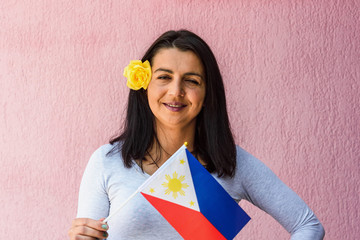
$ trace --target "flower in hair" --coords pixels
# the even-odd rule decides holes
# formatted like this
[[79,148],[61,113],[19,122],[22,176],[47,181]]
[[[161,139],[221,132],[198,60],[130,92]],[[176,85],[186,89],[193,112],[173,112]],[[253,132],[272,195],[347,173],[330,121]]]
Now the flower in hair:
[[130,89],[137,90],[141,89],[142,88],[146,90],[151,79],[151,67],[149,62],[147,59],[144,63],[140,60],[132,60],[129,65],[125,67],[123,75],[127,78],[127,85]]

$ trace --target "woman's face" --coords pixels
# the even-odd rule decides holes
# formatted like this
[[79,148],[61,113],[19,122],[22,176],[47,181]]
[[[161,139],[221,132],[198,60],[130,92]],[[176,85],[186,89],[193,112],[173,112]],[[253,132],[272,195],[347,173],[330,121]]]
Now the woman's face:
[[149,105],[155,117],[157,126],[183,128],[196,124],[196,117],[202,108],[205,97],[205,79],[203,67],[199,58],[191,51],[181,51],[176,48],[165,48],[159,50],[157,54],[153,57],[152,64],[152,78],[149,84],[147,92]]

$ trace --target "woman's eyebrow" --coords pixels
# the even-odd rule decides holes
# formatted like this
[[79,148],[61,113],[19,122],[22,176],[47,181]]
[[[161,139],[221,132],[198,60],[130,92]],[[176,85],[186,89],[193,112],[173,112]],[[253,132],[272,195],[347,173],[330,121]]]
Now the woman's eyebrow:
[[158,69],[154,71],[154,73],[160,71],[168,72],[169,73],[173,74],[173,71],[166,69],[162,68],[158,68]]
[[[184,74],[186,76],[190,76],[192,75],[197,76],[203,79],[203,76],[201,74],[193,72],[189,72]],[[168,73],[173,74],[173,71],[172,70],[161,68],[159,68],[155,70],[154,73],[155,73],[159,71],[163,71]]]
[[202,80],[203,78],[204,77],[200,74],[192,72],[189,72],[184,74],[185,76],[189,76],[194,75],[200,77]]

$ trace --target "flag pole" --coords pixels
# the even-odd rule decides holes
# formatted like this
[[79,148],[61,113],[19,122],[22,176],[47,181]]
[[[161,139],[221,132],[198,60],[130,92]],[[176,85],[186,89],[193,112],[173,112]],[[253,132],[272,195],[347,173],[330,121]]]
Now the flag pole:
[[[106,218],[102,221],[105,223],[106,223],[123,208],[132,198],[144,188],[152,177],[160,173],[162,169],[166,166],[169,161],[166,161],[160,168],[137,189],[128,199],[124,202],[113,212]],[[188,146],[188,144],[186,141],[183,146],[178,149],[172,156],[172,157],[178,154],[180,151]]]
[[118,209],[117,209],[112,213],[105,219],[104,218],[103,222],[106,223],[115,215],[131,200],[136,194],[140,192],[139,189],[135,191],[125,202],[120,205]]

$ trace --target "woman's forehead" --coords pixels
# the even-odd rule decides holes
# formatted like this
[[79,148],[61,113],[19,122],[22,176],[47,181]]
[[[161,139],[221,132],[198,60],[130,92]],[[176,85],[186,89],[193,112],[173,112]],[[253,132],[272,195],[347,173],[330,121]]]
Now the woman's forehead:
[[152,66],[154,73],[158,68],[167,69],[173,71],[179,71],[183,72],[194,71],[200,73],[198,74],[203,74],[203,67],[201,61],[196,54],[191,51],[183,51],[176,48],[163,48],[158,51],[155,55],[152,60]]

